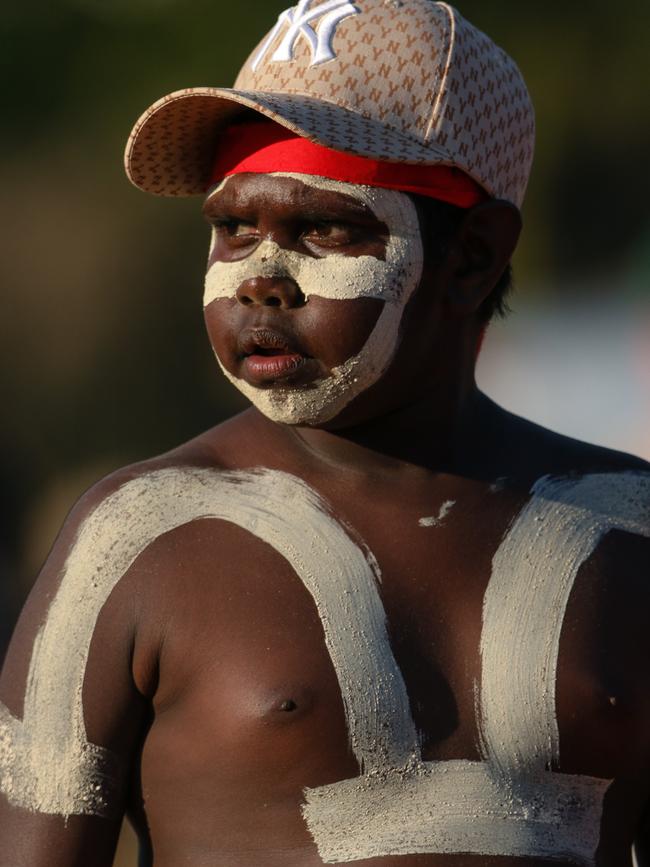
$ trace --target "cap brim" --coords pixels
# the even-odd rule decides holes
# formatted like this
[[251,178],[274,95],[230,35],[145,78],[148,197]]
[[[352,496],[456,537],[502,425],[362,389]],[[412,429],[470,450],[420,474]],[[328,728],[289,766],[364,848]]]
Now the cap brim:
[[205,193],[210,181],[212,168],[219,144],[219,133],[239,114],[252,110],[320,145],[355,155],[392,162],[432,165],[452,165],[453,161],[447,151],[433,142],[425,144],[405,134],[336,104],[304,95],[214,88],[195,88],[175,92],[154,103],[137,121],[128,140],[125,155],[125,166],[128,177],[140,189],[157,195],[186,196]]

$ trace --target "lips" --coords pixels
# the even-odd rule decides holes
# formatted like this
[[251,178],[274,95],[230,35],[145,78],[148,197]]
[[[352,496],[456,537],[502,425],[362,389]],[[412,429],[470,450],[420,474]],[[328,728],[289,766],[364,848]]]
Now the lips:
[[315,360],[306,354],[295,337],[277,329],[266,327],[245,329],[239,336],[238,345],[244,377],[250,384],[258,386],[268,385],[295,377],[299,380],[314,378],[309,375],[310,369],[316,367]]

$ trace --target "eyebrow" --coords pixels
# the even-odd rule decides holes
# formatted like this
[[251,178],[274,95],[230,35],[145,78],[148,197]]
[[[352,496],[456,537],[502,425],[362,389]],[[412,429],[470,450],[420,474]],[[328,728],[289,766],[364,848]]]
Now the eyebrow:
[[[364,203],[349,197],[344,200],[334,199],[319,205],[310,204],[303,206],[298,202],[294,205],[300,219],[316,222],[329,222],[344,221],[348,219],[361,219],[365,222],[382,222],[372,210]],[[222,211],[226,213],[230,211],[245,212],[256,209],[260,202],[255,200],[242,203],[235,201],[219,193],[215,195],[209,193],[202,205],[204,212],[212,209]]]
[[347,205],[343,205],[339,208],[335,206],[330,209],[309,207],[311,208],[300,209],[300,218],[308,221],[315,222],[329,223],[334,222],[344,222],[348,219],[363,219],[364,222],[380,222],[374,213],[368,208],[359,203],[361,207],[349,208]]

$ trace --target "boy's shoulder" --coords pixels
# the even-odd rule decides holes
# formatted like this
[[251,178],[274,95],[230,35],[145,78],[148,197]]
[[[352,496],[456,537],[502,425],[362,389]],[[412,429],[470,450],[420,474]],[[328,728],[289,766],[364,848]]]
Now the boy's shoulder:
[[[72,510],[69,523],[76,526],[103,504],[122,502],[115,495],[126,488],[135,497],[145,497],[149,502],[176,496],[179,487],[187,485],[191,476],[209,478],[240,471],[260,471],[280,464],[291,473],[292,448],[285,449],[287,437],[283,426],[270,423],[253,410],[247,410],[160,455],[125,466],[102,478],[83,495]],[[493,429],[483,445],[495,456],[487,460],[486,472],[492,478],[509,478],[517,490],[529,490],[543,477],[577,477],[599,474],[640,476],[650,501],[650,463],[636,456],[565,436],[499,408],[490,425]]]
[[650,463],[642,458],[625,452],[577,439],[557,432],[531,421],[502,410],[502,422],[508,449],[512,459],[520,469],[522,475],[534,480],[543,476],[582,476],[592,474],[614,474],[618,473],[647,474],[650,481]]
[[92,484],[79,498],[73,506],[59,534],[58,543],[63,542],[66,549],[73,542],[82,527],[92,515],[105,520],[117,519],[122,514],[141,513],[145,501],[151,502],[177,496],[181,487],[192,472],[227,472],[253,465],[245,461],[238,446],[250,425],[243,413],[163,453],[125,465],[109,473]]

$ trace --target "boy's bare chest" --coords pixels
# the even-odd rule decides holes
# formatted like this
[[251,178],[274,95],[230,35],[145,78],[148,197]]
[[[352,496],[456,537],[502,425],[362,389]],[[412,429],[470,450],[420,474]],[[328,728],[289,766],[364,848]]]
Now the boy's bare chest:
[[[155,577],[157,618],[163,624],[154,722],[145,746],[142,779],[157,791],[160,769],[213,788],[216,782],[259,806],[289,802],[298,817],[304,792],[312,792],[301,810],[320,850],[339,856],[337,840],[347,839],[346,817],[361,811],[353,825],[362,829],[361,846],[410,822],[422,834],[418,810],[426,808],[444,819],[447,811],[472,810],[458,826],[466,837],[475,817],[491,824],[496,809],[508,834],[533,812],[549,846],[594,845],[574,833],[584,826],[591,834],[618,757],[600,757],[597,746],[617,723],[605,717],[607,694],[624,665],[603,667],[593,650],[599,639],[597,608],[577,612],[571,601],[580,571],[588,568],[601,538],[628,518],[584,520],[584,510],[561,502],[555,490],[523,503],[481,495],[445,499],[424,510],[421,498],[367,501],[364,509],[325,501],[300,481],[273,477],[273,485],[259,485],[260,479],[232,479],[211,508],[202,477],[188,519],[158,538],[143,556],[145,570]],[[364,828],[361,815],[382,815],[390,800],[390,828]],[[563,699],[572,683],[587,684],[578,702]],[[568,730],[570,748],[560,763],[559,740]],[[515,808],[509,793],[514,779],[522,799]],[[408,839],[405,852],[433,843]],[[447,851],[461,851],[472,843],[462,838]],[[501,855],[514,843],[493,840]],[[573,816],[558,815],[558,805],[568,804]],[[177,747],[192,732],[189,753]],[[414,787],[413,798],[404,800],[404,785]],[[550,840],[557,828],[564,828],[562,840]],[[495,771],[508,782],[502,792]]]
[[[241,762],[246,763],[247,744],[258,741],[269,773],[290,763],[299,790],[310,781],[304,777],[319,752],[312,779],[357,775],[362,752],[374,749],[362,743],[356,755],[350,748],[351,737],[365,739],[361,729],[369,712],[362,699],[372,684],[400,679],[402,689],[388,699],[386,713],[390,718],[395,705],[406,705],[411,725],[423,734],[421,751],[424,758],[478,757],[474,694],[480,671],[481,612],[491,555],[510,518],[503,508],[497,530],[476,534],[476,504],[467,503],[467,519],[446,491],[429,498],[388,498],[333,504],[327,516],[292,498],[263,504],[267,529],[214,519],[197,520],[179,527],[157,541],[143,557],[148,573],[156,576],[155,603],[163,608],[164,634],[155,702],[159,730],[185,725],[190,717],[205,728],[206,752],[230,758],[241,774]],[[495,524],[493,516],[486,516],[485,525]]]
[[[460,751],[474,750],[473,693],[479,670],[482,604],[485,580],[480,566],[489,566],[489,555],[473,558],[466,552],[446,552],[429,531],[427,539],[402,541],[398,546],[391,538],[347,542],[355,548],[361,569],[348,575],[340,538],[325,543],[323,553],[332,557],[308,565],[302,577],[283,555],[239,527],[204,524],[185,527],[166,541],[172,547],[179,545],[184,576],[177,596],[173,578],[166,584],[164,602],[168,606],[157,699],[164,708],[182,683],[184,700],[204,701],[221,737],[230,730],[235,738],[254,736],[282,740],[285,731],[297,746],[296,733],[326,727],[332,742],[345,754],[348,740],[342,689],[360,696],[371,679],[384,676],[394,665],[403,676],[418,729],[426,733],[427,751],[462,733]],[[309,528],[305,528],[305,543],[309,549]]]
[[[165,610],[165,630],[156,703],[161,711],[185,703],[202,708],[218,741],[258,737],[277,745],[287,736],[300,759],[302,734],[327,731],[318,746],[331,745],[332,754],[349,752],[350,726],[368,711],[361,698],[371,683],[398,679],[403,686],[392,697],[393,704],[407,702],[423,758],[479,758],[486,713],[492,713],[491,726],[512,726],[511,736],[523,738],[526,727],[537,727],[539,739],[556,734],[560,712],[576,726],[575,707],[547,701],[543,695],[581,685],[578,721],[589,724],[592,711],[607,723],[609,695],[625,690],[623,664],[603,666],[595,646],[606,637],[597,624],[602,612],[591,592],[591,612],[575,589],[579,566],[589,584],[589,556],[576,566],[573,580],[558,581],[573,555],[561,537],[540,539],[538,514],[513,531],[523,504],[493,491],[431,491],[430,505],[422,497],[369,501],[327,515],[327,521],[300,502],[265,503],[266,529],[233,520],[197,520],[173,531],[155,545],[156,573],[165,577],[155,592]],[[529,707],[528,718],[517,711],[521,704]]]

